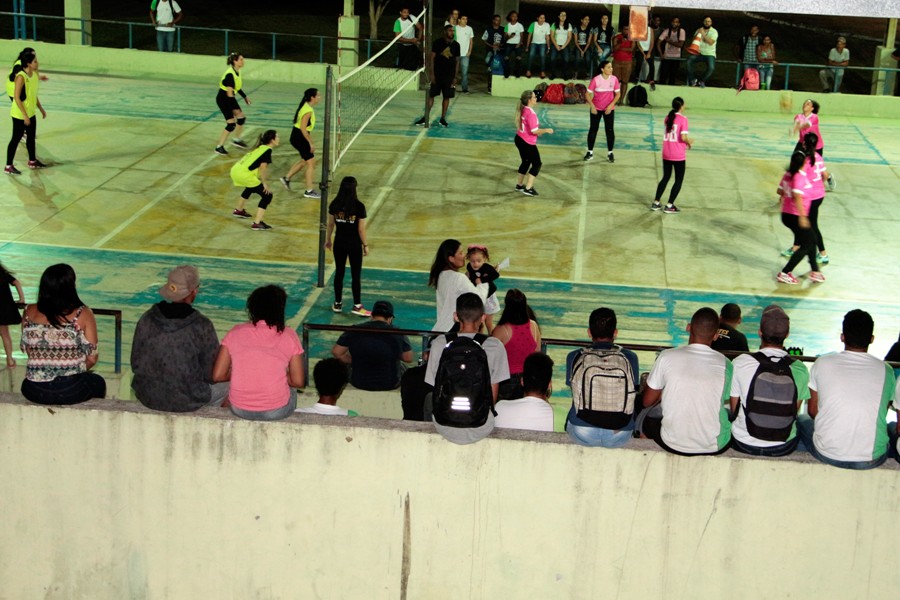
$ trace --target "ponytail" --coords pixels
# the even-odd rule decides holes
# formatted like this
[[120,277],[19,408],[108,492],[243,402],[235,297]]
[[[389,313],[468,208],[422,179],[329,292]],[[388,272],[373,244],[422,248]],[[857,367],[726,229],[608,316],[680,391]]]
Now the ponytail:
[[277,131],[273,129],[270,129],[263,132],[259,137],[255,146],[253,147],[257,148],[263,145],[268,145],[271,141],[275,139],[277,135]]
[[292,124],[296,124],[299,113],[302,107],[313,99],[318,93],[318,88],[309,88],[304,91],[303,96],[295,112],[293,119]]
[[816,155],[816,147],[818,143],[818,136],[812,132],[804,134],[803,141],[803,150],[808,158],[811,167],[815,165]]
[[665,120],[665,125],[666,133],[670,133],[674,125],[675,117],[676,115],[684,105],[684,100],[680,97],[675,97],[672,101],[672,109],[668,114]]
[[233,66],[236,61],[243,56],[240,52],[232,52],[228,55],[227,60],[227,65],[229,66]]
[[521,122],[523,110],[527,105],[530,100],[534,94],[534,92],[530,90],[526,90],[521,93],[519,104],[517,104],[515,114],[515,125],[517,129],[521,126]]

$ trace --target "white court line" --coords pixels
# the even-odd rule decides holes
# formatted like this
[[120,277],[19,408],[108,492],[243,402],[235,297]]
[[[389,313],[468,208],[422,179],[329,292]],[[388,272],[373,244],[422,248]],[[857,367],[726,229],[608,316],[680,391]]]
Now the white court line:
[[218,154],[213,154],[212,156],[185,174],[130,217],[124,221],[105,236],[93,244],[91,248],[100,248],[106,243],[121,232],[154,207],[173,191],[184,183],[188,179],[207,166],[211,162],[218,159]]
[[571,275],[571,279],[576,282],[581,282],[583,277],[584,257],[585,252],[584,247],[586,232],[587,206],[588,204],[589,170],[586,162],[583,170],[583,174],[579,208],[578,227],[573,264]]

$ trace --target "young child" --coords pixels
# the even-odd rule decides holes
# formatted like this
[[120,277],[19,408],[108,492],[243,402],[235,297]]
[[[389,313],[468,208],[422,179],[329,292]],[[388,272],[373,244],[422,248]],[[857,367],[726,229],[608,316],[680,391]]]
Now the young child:
[[487,247],[483,245],[472,244],[467,247],[467,274],[470,280],[475,285],[480,278],[480,283],[488,283],[489,287],[488,296],[484,304],[484,310],[486,317],[485,322],[489,335],[493,329],[493,322],[492,315],[500,312],[500,306],[496,294],[497,288],[494,281],[500,277],[499,273],[489,262],[489,252]]
[[15,286],[18,293],[19,302],[25,303],[23,290],[19,281],[0,262],[0,336],[5,351],[7,367],[13,367],[17,365],[12,355],[13,347],[9,331],[9,326],[21,323],[21,316],[15,303],[9,286]]

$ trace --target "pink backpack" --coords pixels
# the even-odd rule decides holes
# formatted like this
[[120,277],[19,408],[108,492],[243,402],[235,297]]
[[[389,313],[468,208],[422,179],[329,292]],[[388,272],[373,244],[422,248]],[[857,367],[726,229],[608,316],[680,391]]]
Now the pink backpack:
[[738,87],[738,92],[745,90],[760,90],[760,78],[759,71],[755,68],[747,68],[744,72]]

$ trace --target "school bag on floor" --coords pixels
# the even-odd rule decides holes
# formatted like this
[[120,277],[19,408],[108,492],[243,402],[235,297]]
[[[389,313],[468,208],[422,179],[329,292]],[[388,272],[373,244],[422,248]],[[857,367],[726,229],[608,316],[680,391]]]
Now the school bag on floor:
[[578,101],[577,93],[574,82],[570,82],[565,85],[564,92],[564,104],[576,104]]
[[751,381],[745,405],[745,420],[748,433],[755,438],[762,440],[786,442],[789,438],[798,410],[798,392],[793,376],[791,366],[795,360],[786,355],[776,360],[761,352],[757,352],[750,355],[760,363]]
[[563,104],[565,99],[564,84],[559,83],[549,84],[542,101],[545,103],[556,104]]
[[547,82],[541,82],[534,88],[533,92],[536,98],[536,102],[541,102],[546,91],[548,86]]
[[580,83],[576,83],[575,88],[577,95],[578,99],[577,104],[585,104],[586,102],[587,88],[584,84]]
[[641,84],[636,84],[628,91],[627,96],[628,105],[632,107],[644,107],[649,108],[650,106],[648,99],[648,94],[645,88]]
[[578,418],[598,427],[605,427],[606,422],[613,416],[630,415],[634,414],[634,404],[637,393],[631,364],[618,345],[613,345],[610,349],[584,348],[574,361],[570,381],[574,407]]
[[435,377],[435,384],[432,399],[432,413],[435,421],[444,426],[464,428],[476,428],[484,425],[493,409],[493,400],[489,366],[486,353],[482,346],[487,337],[482,334],[476,334],[474,339],[449,332],[446,336],[447,342],[442,351]]
[[747,68],[744,72],[738,87],[738,93],[743,90],[750,90],[752,91],[760,89],[760,78],[759,71],[754,68]]

